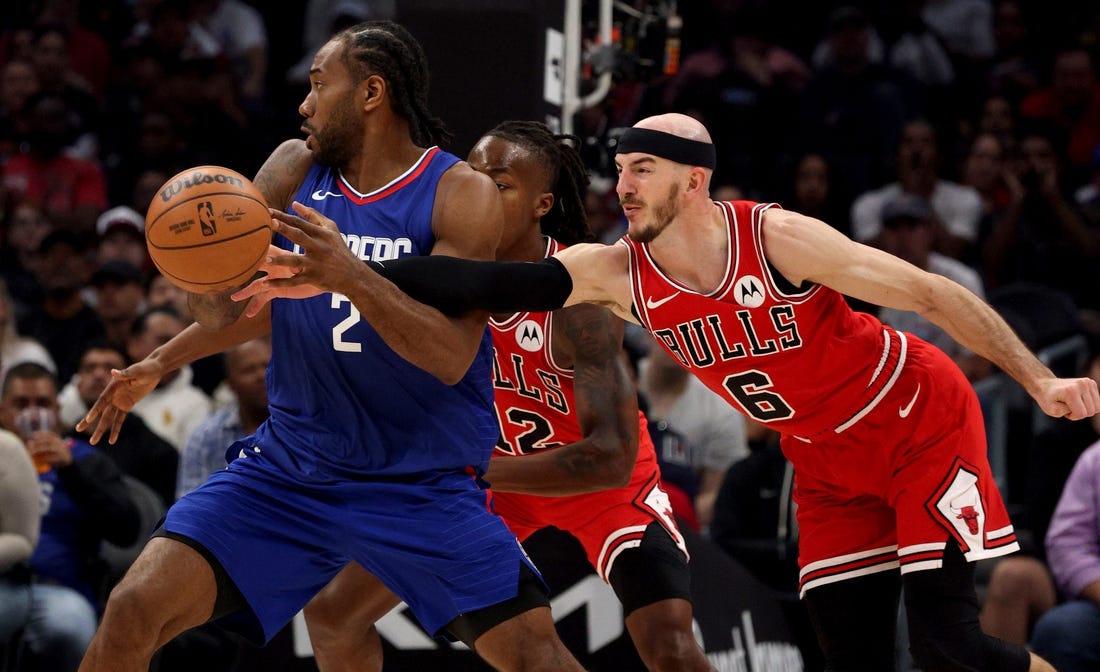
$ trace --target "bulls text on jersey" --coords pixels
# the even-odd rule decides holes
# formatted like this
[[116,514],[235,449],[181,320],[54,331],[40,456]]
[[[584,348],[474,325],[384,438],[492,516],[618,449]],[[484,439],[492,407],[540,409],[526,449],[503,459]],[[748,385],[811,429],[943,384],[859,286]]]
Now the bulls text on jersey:
[[683,366],[691,368],[705,368],[718,363],[750,356],[761,357],[802,347],[803,341],[797,327],[794,304],[782,304],[769,307],[765,318],[759,311],[737,310],[732,315],[714,313],[677,324],[673,327],[657,329],[653,333],[672,354],[677,357]]

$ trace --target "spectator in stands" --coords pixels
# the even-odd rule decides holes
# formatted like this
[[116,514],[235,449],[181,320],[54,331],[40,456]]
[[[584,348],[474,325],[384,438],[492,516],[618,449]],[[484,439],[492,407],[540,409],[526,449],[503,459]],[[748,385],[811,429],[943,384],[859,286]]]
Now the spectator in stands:
[[953,58],[974,63],[983,63],[993,56],[995,46],[992,29],[992,20],[990,4],[987,0],[924,0],[921,14],[922,18],[942,41]]
[[74,79],[78,78],[94,96],[100,96],[104,91],[111,72],[111,57],[110,48],[105,37],[101,34],[84,26],[81,14],[81,3],[75,0],[43,0],[36,4],[38,9],[35,19],[37,25],[49,27],[62,33],[64,37],[66,66],[71,72]]
[[1054,58],[1049,86],[1035,91],[1020,104],[1020,111],[1024,118],[1052,122],[1062,131],[1060,145],[1055,147],[1055,151],[1067,159],[1067,168],[1075,180],[1083,177],[1090,166],[1094,151],[1100,144],[1100,84],[1097,80],[1095,66],[1092,56],[1086,48],[1078,46],[1068,46],[1060,48]]
[[188,325],[192,322],[187,301],[187,292],[179,288],[158,272],[154,272],[147,284],[145,304],[149,308],[167,306],[173,309]]
[[96,262],[101,266],[109,261],[125,261],[143,273],[150,271],[153,265],[148,253],[144,233],[144,216],[128,206],[117,206],[106,211],[98,218],[96,226],[97,241],[96,250]]
[[1019,146],[1021,159],[1014,164],[1014,171],[1004,173],[1012,197],[1004,215],[982,243],[982,256],[987,286],[999,286],[1021,281],[1043,284],[1066,292],[1082,307],[1100,306],[1100,271],[1096,262],[1100,252],[1100,229],[1090,226],[1076,207],[1063,175],[1061,163],[1050,131],[1033,128],[1022,134]]
[[227,351],[225,355],[226,384],[233,395],[233,401],[200,422],[188,439],[180,455],[180,467],[175,496],[181,497],[202,484],[210,474],[226,467],[226,447],[238,440],[252,434],[269,415],[266,381],[266,369],[271,356],[271,345],[267,338],[248,341]]
[[979,227],[979,241],[995,226],[995,222],[1001,217],[1010,202],[1012,194],[1005,180],[1005,172],[1009,170],[1005,155],[1005,149],[1000,139],[992,133],[981,132],[972,141],[962,164],[960,180],[963,185],[975,189],[981,200],[981,219]]
[[52,374],[38,364],[24,363],[11,368],[0,391],[0,426],[19,435],[39,472],[41,515],[41,534],[30,563],[37,580],[31,588],[31,614],[20,644],[21,665],[28,669],[62,672],[75,671],[97,625],[99,590],[102,570],[98,563],[100,543],[104,540],[124,546],[136,542],[140,516],[123,483],[121,473],[111,460],[82,440],[63,436],[57,424],[57,388]]
[[691,375],[659,347],[651,346],[639,363],[638,387],[646,402],[646,413],[650,423],[666,422],[669,427],[683,436],[691,448],[696,474],[699,480],[698,491],[695,497],[695,508],[701,528],[706,531],[713,517],[716,497],[723,478],[730,465],[747,454],[748,448],[745,437],[745,419],[724,400]]
[[[115,443],[101,442],[96,448],[112,459],[122,472],[142,482],[159,495],[166,506],[174,502],[176,482],[180,457],[176,449],[149,428],[139,415],[132,414],[123,425]],[[124,349],[105,340],[91,342],[82,355],[76,376],[59,393],[60,420],[62,427],[73,427],[84,415],[111,380],[111,369],[123,369],[129,364]],[[80,438],[87,439],[89,435],[79,434]]]
[[1046,540],[1048,562],[1058,586],[1066,601],[1045,613],[1035,626],[1031,641],[1031,648],[1062,672],[1089,672],[1100,669],[1100,640],[1096,636],[1100,629],[1100,443],[1091,446],[1081,455],[1070,474],[1056,508]]
[[851,215],[854,239],[873,245],[882,232],[883,205],[903,193],[922,197],[929,204],[933,217],[934,240],[933,247],[938,253],[961,260],[977,241],[981,209],[981,198],[973,189],[942,178],[939,148],[935,130],[928,122],[919,120],[906,124],[897,147],[897,181],[859,196],[852,204]]
[[102,263],[91,276],[90,283],[95,296],[95,310],[103,327],[106,340],[124,349],[131,335],[133,323],[144,310],[145,288],[146,279],[143,273],[127,260],[113,259]]
[[27,104],[27,121],[26,150],[8,160],[2,167],[3,195],[9,202],[29,201],[41,207],[46,214],[61,227],[90,233],[99,214],[107,208],[107,193],[105,176],[97,162],[68,156],[63,151],[73,138],[74,128],[70,120],[71,108],[63,96],[54,92],[44,91],[30,98]]
[[214,39],[221,48],[221,55],[229,60],[236,78],[239,91],[248,106],[261,104],[265,93],[264,89],[269,60],[267,31],[263,18],[255,8],[240,0],[194,0],[187,5],[192,9],[194,18]]
[[5,648],[27,624],[30,617],[30,558],[38,542],[40,521],[38,480],[30,458],[18,436],[0,428],[0,661],[13,655]]
[[988,66],[985,85],[989,92],[1005,96],[1012,101],[1019,101],[1039,87],[1039,68],[1028,24],[1025,17],[1025,8],[1020,0],[996,0],[993,5],[993,35],[995,47],[993,56]]
[[[883,204],[881,215],[881,230],[876,240],[878,247],[924,270],[949,278],[962,285],[978,296],[984,298],[985,294],[979,274],[963,263],[933,250],[936,231],[933,212],[925,200],[913,194],[901,192]],[[939,348],[954,359],[970,380],[975,381],[987,376],[992,372],[989,362],[961,346],[944,331],[917,313],[882,307],[878,312],[879,319],[896,329],[914,334]]]
[[977,116],[975,127],[975,133],[989,133],[1000,141],[1006,158],[1016,150],[1017,144],[1018,121],[1015,106],[1010,99],[1002,95],[995,94],[986,98],[981,104],[981,108]]
[[40,207],[30,202],[22,201],[15,204],[5,213],[4,226],[0,228],[3,238],[0,248],[0,275],[7,283],[8,289],[17,307],[17,317],[21,317],[32,305],[40,304],[43,298],[42,289],[35,278],[33,271],[41,243],[54,228]]
[[873,48],[875,33],[866,15],[855,7],[845,6],[837,9],[830,15],[827,35],[820,58],[815,60],[816,71],[801,95],[799,130],[801,134],[799,145],[822,153],[834,167],[842,194],[858,194],[886,180],[903,122],[922,111],[919,95],[919,86],[903,73],[899,73],[882,64],[881,43],[877,55]]
[[[140,416],[151,429],[180,451],[196,426],[212,413],[212,399],[192,383],[193,372],[189,366],[185,366],[162,377],[157,387],[134,406],[132,413]],[[157,347],[164,344],[188,325],[171,307],[161,306],[148,309],[135,320],[127,347],[127,353],[131,361],[140,361]]]
[[65,27],[55,23],[41,23],[36,26],[33,47],[30,57],[35,69],[41,91],[60,97],[65,101],[66,113],[70,121],[65,145],[66,153],[73,157],[93,162],[98,154],[100,129],[103,124],[101,103],[88,80],[74,69],[70,54],[70,34]]
[[758,181],[768,174],[776,149],[774,139],[797,122],[797,99],[811,75],[811,70],[797,55],[771,39],[773,22],[765,10],[753,5],[746,5],[724,14],[718,40],[713,45],[685,56],[680,68],[667,84],[663,96],[665,110],[685,112],[697,117],[714,130],[714,141],[719,153],[714,179],[736,182],[750,189],[761,186]]
[[11,366],[24,362],[35,362],[48,369],[52,373],[56,372],[56,367],[47,350],[38,342],[20,335],[16,328],[16,320],[13,302],[4,281],[0,278],[0,382]]
[[334,34],[359,22],[372,19],[392,19],[395,13],[394,1],[358,0],[309,0],[306,4],[302,35],[302,58],[288,69],[286,78],[289,83],[297,85],[308,85],[308,75],[313,57],[319,49]]
[[32,305],[19,324],[19,332],[41,343],[48,351],[56,364],[58,379],[67,381],[76,371],[78,359],[88,341],[103,335],[103,327],[93,308],[87,304],[82,294],[90,277],[91,269],[87,259],[85,237],[71,231],[60,230],[49,233],[39,246],[34,275],[44,294],[44,299],[40,305]]
[[846,203],[842,203],[833,183],[832,172],[827,160],[823,155],[810,151],[798,157],[794,164],[794,173],[788,187],[790,194],[789,199],[783,201],[784,207],[822,220],[850,237],[850,227]]
[[899,3],[898,31],[896,35],[891,36],[888,52],[888,61],[892,67],[906,72],[916,80],[922,83],[929,94],[936,93],[938,99],[955,80],[956,75],[953,63],[941,36],[931,27],[922,14],[927,2],[911,1]]
[[0,162],[4,161],[17,153],[27,128],[26,111],[26,102],[39,90],[36,72],[28,60],[12,60],[0,66]]

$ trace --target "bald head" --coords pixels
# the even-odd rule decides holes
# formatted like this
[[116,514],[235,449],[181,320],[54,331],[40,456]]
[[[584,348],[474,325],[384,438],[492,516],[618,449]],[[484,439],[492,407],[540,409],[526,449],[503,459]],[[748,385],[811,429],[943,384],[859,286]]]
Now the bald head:
[[710,134],[702,123],[693,117],[677,113],[668,113],[648,117],[636,123],[633,127],[661,131],[686,139],[710,144],[714,144]]

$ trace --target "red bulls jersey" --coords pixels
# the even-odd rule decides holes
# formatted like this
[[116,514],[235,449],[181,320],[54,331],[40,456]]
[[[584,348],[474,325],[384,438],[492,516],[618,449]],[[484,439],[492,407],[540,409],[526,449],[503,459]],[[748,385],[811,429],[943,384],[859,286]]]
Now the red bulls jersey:
[[630,273],[635,314],[663,348],[706,384],[747,415],[783,433],[807,437],[823,431],[843,432],[869,412],[887,393],[901,371],[906,351],[906,338],[869,315],[851,310],[840,293],[812,283],[795,289],[765,262],[760,221],[765,210],[776,205],[736,201],[719,203],[728,226],[728,254],[724,278],[712,291],[700,294],[665,274],[651,257],[648,245],[623,238],[621,242],[630,249]]
[[[553,312],[537,313],[524,312],[515,314],[503,320],[492,319],[490,323],[495,354],[493,376],[495,406],[501,429],[501,437],[497,445],[497,453],[519,456],[577,441],[583,438],[575,414],[572,369],[559,366],[553,359]],[[555,241],[548,239],[548,256],[564,247]]]
[[[493,458],[519,457],[581,440],[583,436],[576,414],[573,371],[558,364],[553,357],[554,313],[515,313],[506,320],[490,320],[494,351],[493,380],[495,407],[502,432]],[[558,526],[566,530],[570,503],[576,500],[582,505],[581,520],[591,516],[592,497],[605,496],[603,492],[577,497],[555,498],[499,492],[497,498],[507,497],[511,501],[522,500],[529,512],[554,510]],[[637,461],[631,483],[641,483],[657,477],[658,470],[655,453],[646,425],[642,423]],[[547,256],[552,255],[565,247],[548,238]],[[606,496],[618,497],[617,490],[610,490]]]

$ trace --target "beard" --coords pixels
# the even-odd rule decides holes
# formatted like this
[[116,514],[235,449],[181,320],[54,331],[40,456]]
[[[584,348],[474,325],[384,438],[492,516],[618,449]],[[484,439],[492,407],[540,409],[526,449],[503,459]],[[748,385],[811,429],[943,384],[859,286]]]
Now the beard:
[[679,191],[678,185],[672,184],[665,200],[653,207],[653,219],[640,226],[638,230],[632,231],[628,230],[628,235],[631,240],[641,243],[649,243],[656,239],[672,222],[679,215],[680,207],[677,199]]
[[345,167],[361,149],[363,133],[363,122],[353,111],[351,102],[353,97],[350,95],[336,107],[335,113],[322,130],[313,133],[314,147],[312,160],[321,165],[331,167]]

